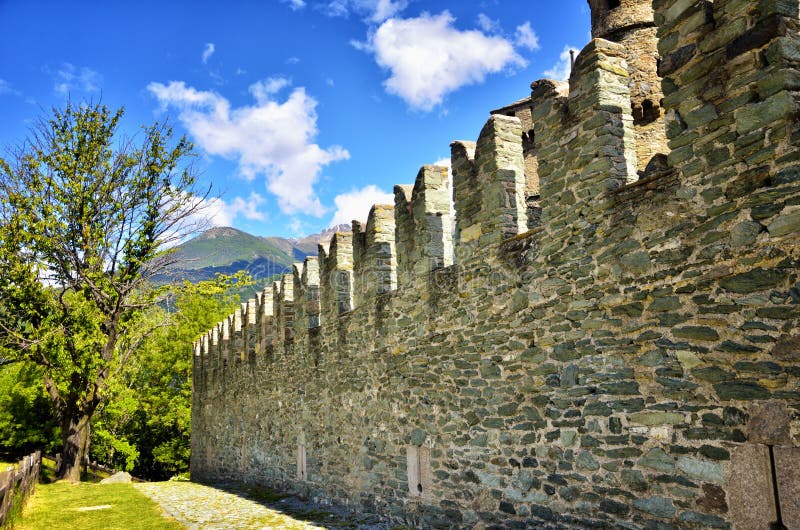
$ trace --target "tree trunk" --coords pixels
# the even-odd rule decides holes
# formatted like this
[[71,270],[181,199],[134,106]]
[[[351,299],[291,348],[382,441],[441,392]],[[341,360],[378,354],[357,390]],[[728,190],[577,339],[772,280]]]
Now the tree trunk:
[[71,482],[80,482],[81,463],[86,454],[89,430],[88,429],[90,416],[85,414],[73,418],[69,418],[65,420],[62,426],[62,437],[64,445],[62,451],[62,456],[60,465],[57,471],[57,478],[67,480]]

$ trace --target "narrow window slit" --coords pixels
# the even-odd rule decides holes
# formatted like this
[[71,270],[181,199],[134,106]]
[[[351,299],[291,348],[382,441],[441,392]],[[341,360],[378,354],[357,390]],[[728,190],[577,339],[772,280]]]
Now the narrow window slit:
[[769,458],[770,462],[771,476],[777,521],[770,523],[769,528],[771,530],[788,530],[783,522],[782,517],[781,507],[777,477],[776,466],[774,452],[774,445],[768,445]]
[[430,449],[424,446],[411,445],[407,447],[407,471],[409,495],[412,497],[422,497],[423,492],[428,495],[431,487],[430,464]]

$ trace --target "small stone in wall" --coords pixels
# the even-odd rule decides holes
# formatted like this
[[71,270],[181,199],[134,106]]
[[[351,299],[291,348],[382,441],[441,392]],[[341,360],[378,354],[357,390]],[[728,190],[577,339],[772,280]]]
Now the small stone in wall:
[[639,461],[640,465],[663,472],[672,472],[675,468],[675,463],[672,457],[668,456],[661,448],[653,448],[644,456]]
[[768,398],[770,394],[768,390],[758,383],[751,381],[745,381],[737,380],[718,383],[713,385],[720,399],[725,400],[756,400]]
[[680,457],[677,462],[678,468],[692,478],[720,484],[724,483],[724,467],[719,463],[706,461],[690,457]]
[[760,224],[755,222],[745,221],[735,226],[731,231],[731,241],[733,245],[739,247],[752,245],[755,242],[758,235],[762,228]]
[[717,485],[709,483],[702,484],[703,496],[696,501],[697,505],[707,510],[708,510],[720,513],[727,513],[728,509],[725,492],[723,488]]
[[409,442],[413,445],[420,446],[424,443],[428,435],[423,431],[421,429],[415,428],[410,434],[409,438]]
[[754,407],[751,413],[751,418],[747,426],[747,437],[750,442],[768,445],[791,445],[790,430],[790,419],[788,411],[784,403],[776,401],[770,401]]
[[676,356],[678,360],[682,366],[685,370],[690,370],[702,364],[702,362],[696,354],[690,351],[682,350],[676,352]]
[[771,236],[776,237],[788,235],[797,232],[800,228],[800,210],[795,210],[777,217],[767,228]]
[[720,281],[720,286],[729,291],[737,293],[746,294],[777,287],[785,278],[785,273],[779,270],[765,269],[760,267],[750,271],[732,276],[724,279]]
[[661,518],[670,518],[674,516],[676,511],[675,507],[671,500],[660,496],[656,496],[648,498],[641,498],[634,500],[633,504],[637,509]]
[[794,335],[784,334],[779,337],[771,352],[775,359],[783,361],[800,361],[800,335]]

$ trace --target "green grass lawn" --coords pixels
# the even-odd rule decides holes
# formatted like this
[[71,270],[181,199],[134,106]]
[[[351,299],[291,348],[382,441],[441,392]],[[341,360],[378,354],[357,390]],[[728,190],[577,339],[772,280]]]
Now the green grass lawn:
[[135,490],[131,484],[100,484],[55,482],[51,484],[39,484],[34,495],[30,498],[23,512],[21,521],[14,527],[19,530],[50,530],[56,528],[72,528],[84,530],[137,529],[183,529],[181,525],[173,519],[163,516],[161,508],[147,497]]

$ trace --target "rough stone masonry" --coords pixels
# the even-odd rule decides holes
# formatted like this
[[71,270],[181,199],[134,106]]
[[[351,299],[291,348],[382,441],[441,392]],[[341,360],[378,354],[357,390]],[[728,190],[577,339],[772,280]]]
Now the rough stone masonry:
[[424,528],[800,528],[800,0],[590,0],[594,38],[578,56],[568,84],[545,80],[533,83],[531,96],[492,114],[476,141],[452,143],[454,220],[451,216],[447,168],[424,166],[413,184],[395,187],[395,205],[375,205],[366,223],[354,222],[352,233],[344,233],[198,340],[195,349],[191,470],[194,479],[257,482],[352,506]]

